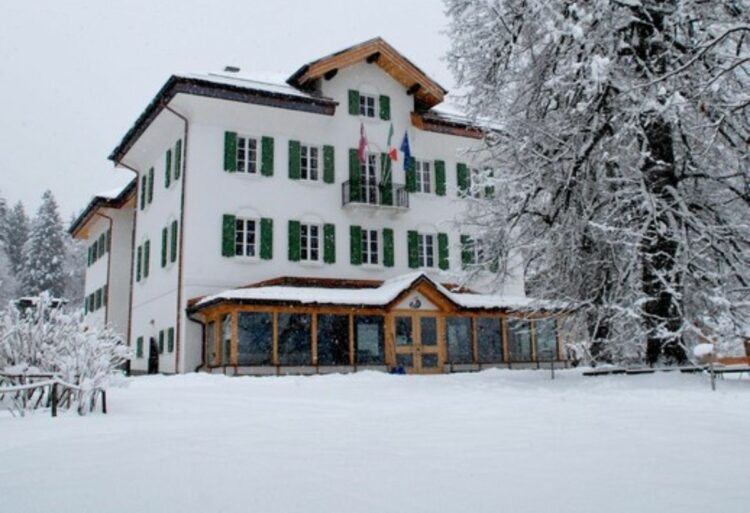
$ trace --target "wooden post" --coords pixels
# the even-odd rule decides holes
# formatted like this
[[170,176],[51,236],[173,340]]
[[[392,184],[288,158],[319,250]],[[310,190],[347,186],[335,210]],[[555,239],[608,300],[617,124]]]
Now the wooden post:
[[52,383],[50,387],[51,391],[51,416],[56,418],[57,414],[57,409],[58,405],[57,396],[57,383]]

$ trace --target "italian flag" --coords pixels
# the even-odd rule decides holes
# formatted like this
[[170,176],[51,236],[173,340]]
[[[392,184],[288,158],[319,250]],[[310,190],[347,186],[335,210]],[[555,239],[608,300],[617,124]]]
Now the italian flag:
[[396,147],[392,145],[392,138],[394,134],[394,128],[391,122],[388,135],[387,145],[388,151],[388,155],[391,161],[397,161],[398,151]]

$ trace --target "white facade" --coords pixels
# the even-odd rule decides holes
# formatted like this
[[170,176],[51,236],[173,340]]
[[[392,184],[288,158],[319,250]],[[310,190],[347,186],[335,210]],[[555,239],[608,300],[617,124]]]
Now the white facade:
[[[117,249],[117,263],[110,268],[110,286],[131,278],[131,262],[125,263],[120,253],[129,253],[133,268],[132,303],[129,309],[119,302],[114,309],[130,310],[130,346],[143,348],[132,364],[133,371],[147,371],[150,338],[164,343],[159,358],[159,372],[190,372],[202,363],[202,327],[185,315],[189,300],[251,283],[283,276],[384,280],[416,270],[409,266],[407,233],[446,234],[449,242],[449,269],[439,270],[436,238],[433,268],[419,268],[437,282],[459,281],[462,266],[460,245],[462,212],[465,207],[457,187],[457,163],[471,163],[467,152],[480,144],[477,139],[417,129],[412,123],[414,100],[404,86],[378,66],[363,61],[341,69],[329,80],[321,79],[319,94],[338,103],[334,116],[182,92],[171,97],[167,107],[154,116],[117,161],[138,173],[133,240],[128,248],[126,237],[113,233],[112,247]],[[394,130],[392,145],[399,146],[406,130],[414,158],[434,163],[437,159],[445,163],[445,196],[435,194],[435,170],[431,170],[432,189],[431,193],[410,192],[408,208],[342,203],[342,184],[350,179],[350,150],[358,147],[362,125],[373,153],[387,152],[388,131],[392,123]],[[257,220],[272,219],[272,258],[222,256],[224,215]],[[260,138],[273,137],[273,175],[231,173],[224,170],[225,132]],[[292,261],[289,257],[289,221],[335,226],[335,263]],[[334,183],[293,179],[289,175],[289,141],[334,148]],[[393,231],[393,266],[383,266],[383,241],[380,237],[378,265],[351,264],[350,231],[353,225],[382,234],[384,227]],[[374,118],[350,114],[347,108],[349,90],[390,98],[390,121]],[[107,277],[99,261],[87,270],[87,293]],[[503,293],[523,297],[523,278],[519,276],[505,284]],[[393,183],[406,184],[402,152],[393,164]],[[167,265],[162,265],[162,236],[167,227]],[[179,178],[175,168],[177,140],[182,150]],[[94,238],[107,224],[98,222],[90,234]],[[146,246],[150,247],[147,277],[144,254]],[[247,82],[247,87],[265,89],[269,85]],[[177,242],[173,243],[173,223],[177,223]],[[275,85],[280,91],[292,91],[291,86]],[[168,149],[171,153],[170,170],[166,169]],[[137,273],[139,249],[141,254],[141,273]]]

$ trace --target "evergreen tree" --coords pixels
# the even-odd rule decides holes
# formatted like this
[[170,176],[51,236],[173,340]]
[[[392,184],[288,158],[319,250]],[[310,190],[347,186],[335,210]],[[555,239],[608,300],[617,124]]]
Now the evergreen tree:
[[7,205],[6,201],[4,197],[0,196],[0,246],[5,246],[7,242],[8,220],[8,212]]
[[737,340],[750,313],[750,96],[750,7],[747,1],[659,0],[576,2],[565,0],[446,0],[453,42],[449,61],[466,93],[465,103],[472,116],[490,118],[499,129],[487,134],[486,167],[501,171],[486,178],[495,182],[496,198],[477,202],[470,211],[488,247],[525,256],[535,294],[574,301],[597,351],[606,343],[615,358],[644,358],[650,363],[684,361],[686,342],[697,336]]
[[12,273],[19,279],[23,266],[23,249],[28,239],[29,225],[29,221],[24,209],[23,204],[19,201],[12,209],[7,212],[6,223],[6,248]]
[[55,297],[62,297],[66,285],[65,265],[66,255],[65,234],[59,214],[57,204],[51,191],[47,190],[42,197],[42,203],[32,224],[28,240],[23,249],[24,262],[21,274],[21,294],[29,296],[37,295],[46,290]]

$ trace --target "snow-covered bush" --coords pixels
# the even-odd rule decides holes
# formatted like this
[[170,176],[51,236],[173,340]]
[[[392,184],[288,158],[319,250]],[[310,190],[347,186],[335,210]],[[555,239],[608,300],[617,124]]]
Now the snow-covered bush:
[[[24,308],[9,307],[0,314],[0,372],[15,375],[51,374],[61,381],[69,394],[67,404],[76,406],[81,415],[89,410],[96,399],[97,392],[106,389],[119,374],[119,369],[130,357],[130,349],[122,343],[122,338],[110,328],[93,328],[84,323],[82,310],[68,311],[63,307],[58,307],[48,293],[42,293],[32,307]],[[25,407],[34,407],[47,404],[43,401],[35,405],[31,404]]]

